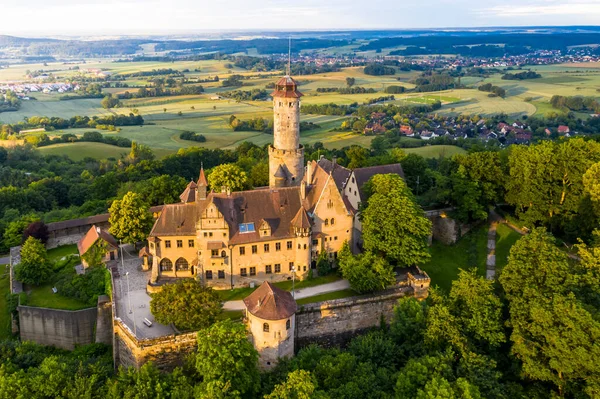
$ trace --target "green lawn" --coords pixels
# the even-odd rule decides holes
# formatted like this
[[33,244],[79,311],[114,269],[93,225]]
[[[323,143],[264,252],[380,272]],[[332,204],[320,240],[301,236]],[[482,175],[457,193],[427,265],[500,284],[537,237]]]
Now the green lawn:
[[58,294],[54,294],[52,291],[53,284],[45,284],[45,285],[34,287],[27,287],[26,291],[29,292],[26,301],[27,306],[41,307],[66,310],[78,310],[88,308],[91,306],[74,299],[65,297]]
[[455,245],[445,245],[439,242],[434,242],[431,248],[431,260],[420,267],[427,272],[431,279],[432,286],[438,286],[443,290],[447,292],[450,290],[452,282],[458,277],[459,269],[469,270],[476,267],[479,275],[485,276],[487,252],[487,237],[488,225],[484,224],[475,228],[465,235]]
[[66,256],[74,254],[78,254],[77,244],[73,244],[71,245],[66,245],[58,247],[48,250],[48,255],[50,260],[54,262],[59,260]]
[[[238,288],[231,290],[219,290],[218,292],[223,302],[243,299],[252,293],[258,286],[254,288],[247,287],[243,288]],[[306,288],[333,282],[341,279],[341,277],[336,274],[332,274],[326,276],[318,277],[301,281],[295,281],[295,289]],[[288,291],[292,291],[292,280],[280,282],[272,284],[284,290]]]
[[0,265],[0,333],[0,340],[7,339],[11,337],[11,320],[10,315],[7,308],[7,296],[10,292],[10,284],[8,270],[8,265]]
[[79,142],[75,143],[66,143],[56,144],[38,148],[43,155],[66,155],[75,161],[83,160],[84,158],[89,157],[96,159],[105,159],[111,157],[118,159],[120,158],[122,154],[127,154],[129,149],[101,143],[93,142]]
[[504,266],[506,266],[510,249],[517,240],[523,236],[505,224],[499,224],[497,228],[496,245],[496,271],[500,272]]
[[329,300],[340,299],[354,296],[359,295],[351,289],[347,289],[323,294],[305,298],[299,299],[296,301],[298,305],[302,305],[312,303],[325,301]]
[[433,146],[428,146],[413,148],[403,148],[402,150],[407,153],[414,153],[426,158],[450,157],[457,154],[464,154],[467,152],[463,148],[451,145],[437,145]]
[[236,321],[242,319],[244,315],[244,311],[242,310],[235,310],[231,311],[223,311],[217,318],[219,321],[228,319]]

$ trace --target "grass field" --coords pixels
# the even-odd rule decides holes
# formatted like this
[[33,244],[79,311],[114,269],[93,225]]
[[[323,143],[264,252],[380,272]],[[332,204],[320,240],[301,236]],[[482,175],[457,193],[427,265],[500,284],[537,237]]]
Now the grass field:
[[33,287],[27,287],[28,296],[26,301],[28,306],[41,307],[56,309],[71,310],[78,310],[88,308],[91,306],[74,299],[65,297],[58,294],[54,294],[52,290],[53,284],[45,284],[45,285]]
[[453,281],[458,277],[459,269],[469,270],[476,267],[479,275],[485,276],[486,261],[487,253],[487,234],[488,226],[485,224],[473,229],[464,236],[454,245],[445,245],[439,242],[434,242],[431,248],[431,260],[427,263],[421,266],[421,269],[427,272],[431,279],[431,286],[437,286],[448,293],[450,289]]
[[464,149],[456,146],[448,145],[436,145],[434,146],[428,146],[413,148],[403,148],[402,150],[407,153],[413,153],[421,156],[427,158],[431,158],[450,157],[457,154],[464,154],[467,152]]
[[53,262],[60,260],[65,257],[71,255],[78,254],[77,245],[73,244],[74,245],[66,245],[55,248],[48,250],[48,255],[49,259]]
[[[342,278],[336,274],[330,274],[330,275],[318,277],[301,281],[295,281],[295,289],[298,289],[316,286],[337,281]],[[247,287],[243,288],[238,288],[231,290],[221,290],[217,291],[220,296],[222,301],[226,301],[239,300],[243,299],[253,292],[258,286],[254,288]],[[291,280],[274,283],[275,286],[287,291],[291,291],[293,282]]]
[[523,236],[505,224],[500,224],[497,226],[496,247],[496,271],[499,272],[505,267],[508,261],[508,257],[510,252],[510,249],[518,239]]
[[10,315],[7,308],[7,296],[10,292],[10,285],[8,269],[8,265],[0,265],[0,340],[7,339],[11,337],[11,320]]
[[66,155],[75,161],[82,160],[87,157],[98,159],[102,159],[112,157],[119,159],[122,154],[126,154],[130,151],[126,148],[118,147],[102,143],[88,142],[81,142],[77,143],[65,143],[52,145],[38,148],[43,155]]
[[[205,94],[124,100],[122,108],[109,111],[100,108],[100,99],[87,99],[58,101],[58,94],[37,94],[38,101],[24,101],[20,111],[0,113],[0,122],[11,123],[22,121],[24,117],[39,115],[68,118],[77,115],[100,115],[112,112],[126,114],[136,109],[145,119],[147,125],[123,127],[119,133],[113,133],[150,146],[159,157],[198,143],[179,140],[180,132],[188,130],[205,135],[207,142],[202,145],[208,148],[234,148],[245,140],[260,145],[271,143],[272,136],[257,132],[233,132],[228,125],[230,114],[242,119],[257,117],[270,118],[272,114],[271,101],[238,102],[231,100],[210,100],[213,93],[230,90],[219,82],[203,83]],[[520,81],[501,80],[501,73],[485,78],[465,77],[462,83],[469,88],[431,93],[408,93],[396,95],[395,104],[422,104],[441,100],[443,104],[439,114],[454,115],[463,114],[488,116],[502,112],[508,114],[510,118],[519,118],[525,115],[544,115],[550,111],[563,112],[552,108],[548,101],[553,94],[597,96],[600,85],[600,69],[595,63],[536,66],[531,68],[542,74],[542,78]],[[365,75],[362,67],[351,67],[335,72],[297,77],[304,104],[319,104],[330,103],[343,104],[360,103],[384,95],[385,86],[401,85],[409,89],[414,87],[411,81],[419,75],[418,71],[397,71],[396,75],[384,76]],[[91,68],[107,69],[115,75],[164,68],[170,68],[183,71],[188,79],[202,79],[217,75],[222,79],[233,73],[251,76],[239,90],[263,89],[279,77],[279,72],[264,73],[260,78],[253,72],[226,67],[226,61],[129,62],[112,62],[104,60],[91,60],[78,65],[81,71]],[[344,118],[333,116],[302,115],[302,120],[320,124],[322,128],[302,133],[301,142],[305,144],[320,142],[330,149],[353,145],[369,146],[373,137],[330,131],[339,126]],[[86,144],[45,147],[42,151],[51,154],[66,154],[74,159],[90,156],[95,158],[120,156],[122,149]],[[33,64],[15,65],[0,70],[0,82],[23,79],[27,70],[53,70],[59,79],[72,77],[78,72],[61,63],[52,63],[47,66]],[[356,78],[355,86],[375,89],[377,93],[345,95],[337,93],[317,93],[320,87],[341,88],[346,87],[346,77]],[[488,93],[477,90],[478,85],[489,82],[507,89],[507,98],[489,97]],[[124,81],[131,85],[147,85],[145,78],[134,78]],[[437,150],[418,149],[426,156],[438,157]],[[92,129],[74,129],[51,134],[71,133],[79,134]],[[111,88],[110,92],[134,91],[138,89],[132,88]],[[359,44],[354,44],[345,49],[326,49],[322,51],[343,51],[355,48]]]

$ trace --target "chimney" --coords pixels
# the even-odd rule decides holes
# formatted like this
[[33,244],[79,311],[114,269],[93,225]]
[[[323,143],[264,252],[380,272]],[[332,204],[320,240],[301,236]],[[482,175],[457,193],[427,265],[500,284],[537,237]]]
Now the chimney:
[[312,185],[312,169],[311,167],[312,161],[308,161],[307,163],[306,172],[306,181],[308,185]]
[[335,155],[332,157],[332,161],[333,165],[336,165],[337,163],[337,158]]
[[228,187],[227,186],[226,193],[228,197],[231,196],[231,189],[232,188]]
[[221,192],[222,194],[227,192],[227,189],[229,189],[225,186],[221,186]]
[[303,180],[301,183],[300,188],[301,199],[304,200],[306,199],[306,191],[307,185],[306,181]]

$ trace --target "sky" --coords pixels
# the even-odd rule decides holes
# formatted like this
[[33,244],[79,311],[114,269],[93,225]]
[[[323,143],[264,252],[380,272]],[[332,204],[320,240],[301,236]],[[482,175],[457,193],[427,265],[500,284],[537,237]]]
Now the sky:
[[298,0],[294,2],[276,0],[34,0],[22,1],[10,0],[0,0],[0,33],[18,36],[53,35],[97,35],[185,33],[193,31],[256,30],[336,30],[431,28],[452,27],[589,25],[600,25],[600,0],[371,0],[367,1],[345,0]]

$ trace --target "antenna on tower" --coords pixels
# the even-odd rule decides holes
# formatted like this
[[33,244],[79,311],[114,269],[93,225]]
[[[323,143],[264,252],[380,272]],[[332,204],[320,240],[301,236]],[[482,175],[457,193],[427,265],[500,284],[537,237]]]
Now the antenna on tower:
[[290,76],[291,72],[291,35],[289,38],[288,56],[288,61],[287,72],[287,76]]

